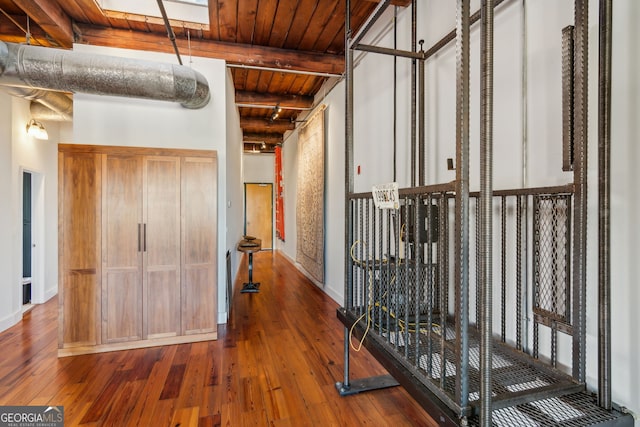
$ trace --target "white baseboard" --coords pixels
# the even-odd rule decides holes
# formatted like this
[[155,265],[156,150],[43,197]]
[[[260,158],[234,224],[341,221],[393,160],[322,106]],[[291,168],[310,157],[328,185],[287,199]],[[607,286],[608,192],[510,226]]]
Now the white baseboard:
[[335,301],[339,304],[343,304],[343,297],[340,295],[333,289],[319,282],[315,279],[304,269],[302,265],[293,260],[288,254],[281,250],[278,250],[279,254],[280,254],[288,260],[304,275],[314,284]]
[[226,324],[228,320],[228,314],[225,310],[224,312],[219,312],[218,314],[218,318],[217,323],[220,324]]
[[22,320],[22,307],[21,307],[16,311],[8,316],[4,318],[0,319],[0,332],[4,331],[9,328],[13,326]]

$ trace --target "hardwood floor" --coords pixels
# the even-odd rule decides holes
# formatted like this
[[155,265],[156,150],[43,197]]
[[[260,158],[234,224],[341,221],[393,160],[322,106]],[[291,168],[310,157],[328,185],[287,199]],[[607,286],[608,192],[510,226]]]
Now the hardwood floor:
[[[61,358],[57,358],[57,302],[55,298],[31,310],[19,324],[0,334],[0,405],[64,405],[66,426],[364,426],[433,426],[437,425],[401,386],[345,397],[339,397],[334,385],[343,376],[343,327],[336,317],[337,304],[311,283],[284,256],[270,252],[260,252],[254,256],[254,280],[261,283],[260,293],[243,295],[239,291],[246,278],[246,259],[234,289],[233,306],[228,324],[219,327],[219,339],[215,341]],[[387,373],[364,349],[351,357],[351,378],[362,378]]]

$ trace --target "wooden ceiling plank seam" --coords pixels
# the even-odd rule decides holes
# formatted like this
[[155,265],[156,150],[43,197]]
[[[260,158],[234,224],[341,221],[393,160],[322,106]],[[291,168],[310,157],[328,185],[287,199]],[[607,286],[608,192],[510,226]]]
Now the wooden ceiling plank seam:
[[283,73],[273,73],[271,80],[267,89],[267,91],[272,93],[276,92],[283,93],[288,93],[287,90],[291,83],[290,82],[287,74]]
[[211,34],[210,36],[212,40],[220,41],[220,35],[219,28],[220,26],[218,14],[218,0],[208,0],[209,23],[210,27]]
[[253,42],[255,31],[255,25],[257,13],[258,0],[243,0],[238,2],[238,27],[237,42],[247,44],[252,44]]
[[331,46],[331,44],[337,34],[343,26],[343,19],[339,19],[339,17],[344,16],[344,12],[346,7],[346,0],[339,0],[331,15],[331,17],[319,35],[312,50],[326,52]]
[[71,48],[75,39],[72,24],[72,20],[55,0],[13,0],[15,4],[19,7],[39,26],[57,42],[63,47],[67,48]]
[[220,37],[221,41],[237,43],[238,21],[238,0],[225,0],[221,2],[218,0],[218,13]]
[[298,49],[300,41],[306,31],[312,31],[312,17],[319,4],[319,0],[301,0],[298,8],[293,19],[292,24],[286,39],[282,47],[288,49]]
[[323,80],[318,76],[314,76],[308,75],[306,76],[300,76],[300,78],[296,79],[294,83],[290,89],[290,93],[294,93],[303,94],[312,98],[315,93],[308,89],[315,85],[315,81],[318,79]]
[[236,89],[239,87],[243,88],[246,86],[247,76],[247,71],[248,70],[244,69],[233,68],[232,71],[232,78]]
[[312,20],[318,27],[313,31],[307,31],[301,41],[298,49],[304,51],[312,51],[319,35],[327,24],[335,7],[338,0],[333,0],[326,5],[327,6],[317,8],[313,16]]
[[298,6],[298,0],[279,0],[277,7],[273,26],[269,37],[269,41],[268,45],[273,47],[282,48],[292,25],[294,16],[295,17]]
[[293,91],[292,92],[292,88],[296,83],[296,81],[301,77],[297,75],[287,74],[285,79],[283,79],[281,92],[287,94],[297,94],[297,92]]
[[259,77],[257,81],[256,91],[261,92],[268,92],[268,89],[274,74],[272,71],[260,71]]
[[256,24],[253,45],[257,45],[264,46],[268,45],[269,38],[275,18],[276,8],[277,2],[274,0],[259,0],[258,5],[258,9],[256,17]]
[[247,74],[247,84],[245,87],[246,90],[255,91],[257,91],[258,84],[260,77],[260,70],[250,69]]

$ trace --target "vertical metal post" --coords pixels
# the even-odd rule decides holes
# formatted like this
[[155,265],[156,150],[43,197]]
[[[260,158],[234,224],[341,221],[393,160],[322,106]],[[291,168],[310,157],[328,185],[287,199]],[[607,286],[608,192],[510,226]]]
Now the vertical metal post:
[[[416,65],[417,67],[416,59],[411,59],[411,139],[410,143],[411,149],[411,187],[416,187],[416,160],[417,156],[416,149],[416,119],[417,115],[416,110]],[[411,51],[416,52],[417,24],[416,2],[415,0],[411,2],[411,17],[412,21],[411,40]]]
[[[455,244],[455,258],[454,262],[455,280],[455,300],[456,340],[456,354],[459,370],[456,379],[456,391],[455,395],[456,403],[463,408],[468,406],[469,398],[469,333],[468,329],[469,319],[469,151],[469,95],[470,19],[470,0],[457,0],[456,37],[456,162]],[[446,312],[441,314],[446,317]]]
[[598,387],[598,404],[605,409],[611,409],[611,324],[610,241],[610,162],[611,152],[610,141],[611,129],[610,125],[611,111],[612,18],[612,0],[600,0],[599,11],[599,107],[598,134],[599,160],[598,164],[599,184],[599,319],[599,344],[598,356],[599,364]]
[[574,269],[573,282],[573,362],[572,374],[575,380],[585,383],[586,377],[586,364],[585,360],[586,344],[586,269],[587,237],[587,198],[588,106],[588,0],[575,0],[575,37],[574,62],[575,66],[574,75],[574,152],[575,220],[574,224],[573,265]]
[[[353,81],[352,73],[353,59],[353,52],[350,46],[351,31],[350,0],[346,0],[345,23],[345,104],[345,213],[345,274],[344,293],[345,309],[349,309],[352,305],[351,296],[351,292],[353,284],[353,272],[351,266],[352,259],[349,256],[353,233],[353,219],[352,204],[349,197],[352,193],[354,188],[353,179]],[[342,385],[344,389],[350,389],[349,376],[349,331],[346,326],[344,329],[344,379]]]
[[[393,125],[393,181],[397,182],[397,121],[398,111],[397,106],[398,102],[397,98],[398,94],[397,87],[397,57],[395,54],[393,57]],[[394,6],[393,33],[393,45],[394,49],[397,49],[397,26],[398,6]]]
[[483,0],[481,10],[481,68],[480,145],[480,189],[481,219],[482,299],[482,322],[480,352],[480,420],[482,426],[490,426],[492,418],[492,335],[493,331],[492,322],[492,242],[493,233],[492,229],[493,215],[492,210],[493,188],[492,170],[493,156],[493,64],[494,0]]
[[528,182],[527,176],[528,174],[528,76],[527,72],[528,68],[527,59],[528,52],[527,45],[527,13],[526,0],[522,0],[522,18],[521,23],[522,27],[521,38],[522,55],[521,58],[522,62],[521,67],[521,85],[522,101],[521,105],[522,109],[521,117],[522,121],[522,155],[521,159],[522,163],[522,177],[521,188],[527,188]]
[[[425,174],[426,170],[425,153],[425,73],[425,58],[420,58],[418,64],[418,110],[419,114],[418,121],[418,142],[419,172],[418,170],[419,178],[419,185],[422,186],[426,184]],[[424,41],[420,39],[420,52],[424,54],[424,51],[422,47]]]

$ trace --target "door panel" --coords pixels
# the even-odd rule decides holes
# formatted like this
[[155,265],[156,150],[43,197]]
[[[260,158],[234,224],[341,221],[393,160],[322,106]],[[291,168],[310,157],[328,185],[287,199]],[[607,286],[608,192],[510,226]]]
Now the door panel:
[[217,316],[216,312],[217,300],[217,280],[216,276],[217,266],[217,183],[215,158],[188,158],[182,158],[181,169],[181,185],[182,209],[181,213],[182,229],[182,322],[183,334],[215,332],[217,328]]
[[158,156],[160,157],[145,157],[144,162],[145,195],[144,212],[145,233],[143,250],[144,256],[144,318],[146,322],[146,338],[174,336],[180,334],[180,173],[180,161],[179,157]]
[[70,347],[88,345],[96,345],[101,340],[100,295],[100,267],[98,255],[101,247],[100,233],[101,221],[100,200],[101,188],[100,184],[101,166],[100,156],[89,153],[59,153],[59,212],[60,236],[59,240],[60,268],[59,302],[61,311],[65,312],[60,321],[59,339],[60,347]]
[[269,249],[273,248],[273,185],[261,183],[260,184],[252,183],[245,183],[245,234],[250,235],[262,240],[262,249]]
[[135,156],[103,155],[103,215],[102,219],[103,229],[102,237],[103,291],[103,333],[104,342],[115,342],[142,339],[142,248],[143,244],[142,207],[142,171],[140,158]]

